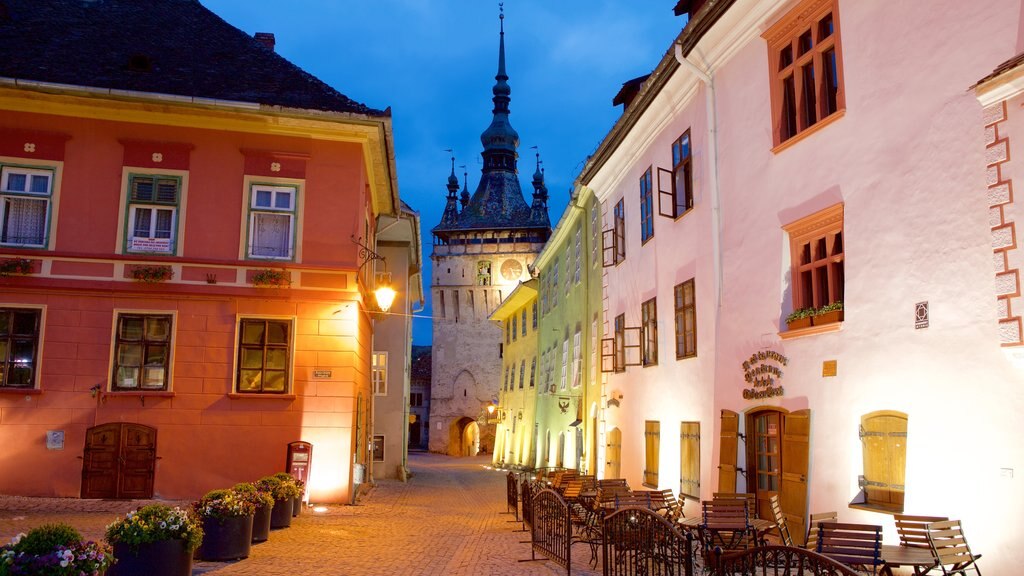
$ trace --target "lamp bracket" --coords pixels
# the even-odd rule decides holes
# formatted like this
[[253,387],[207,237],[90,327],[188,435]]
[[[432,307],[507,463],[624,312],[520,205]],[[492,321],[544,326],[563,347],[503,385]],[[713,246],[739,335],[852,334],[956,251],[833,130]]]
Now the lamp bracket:
[[362,237],[356,238],[353,234],[351,237],[352,242],[358,246],[357,259],[362,261],[357,270],[357,275],[366,264],[375,260],[380,260],[384,264],[386,270],[386,258],[373,250],[362,242]]

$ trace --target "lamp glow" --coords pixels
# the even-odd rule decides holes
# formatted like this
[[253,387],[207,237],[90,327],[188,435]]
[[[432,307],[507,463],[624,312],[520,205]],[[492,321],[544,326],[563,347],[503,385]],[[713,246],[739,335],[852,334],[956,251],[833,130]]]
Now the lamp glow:
[[383,312],[388,312],[394,302],[396,295],[396,291],[388,284],[385,283],[378,286],[374,293],[379,309]]

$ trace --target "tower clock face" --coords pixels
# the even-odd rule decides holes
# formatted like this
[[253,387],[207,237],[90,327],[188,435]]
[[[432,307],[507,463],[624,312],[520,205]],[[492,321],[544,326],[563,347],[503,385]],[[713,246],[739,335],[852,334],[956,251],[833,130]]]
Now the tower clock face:
[[508,259],[501,266],[501,273],[504,279],[511,281],[517,280],[521,277],[523,270],[522,264],[516,260]]

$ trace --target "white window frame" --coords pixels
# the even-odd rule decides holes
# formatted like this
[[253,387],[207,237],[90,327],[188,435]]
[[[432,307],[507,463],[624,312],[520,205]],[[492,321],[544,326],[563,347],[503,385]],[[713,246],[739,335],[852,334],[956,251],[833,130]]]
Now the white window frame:
[[47,305],[27,305],[21,304],[0,302],[0,307],[11,310],[18,309],[24,310],[37,311],[39,315],[39,320],[38,333],[35,342],[31,384],[31,387],[9,386],[0,386],[0,390],[14,390],[18,391],[31,390],[38,390],[40,385],[41,377],[41,360],[43,355],[44,339],[47,323]]
[[574,283],[579,284],[581,280],[581,269],[582,247],[582,226],[577,224],[575,236],[575,262]]
[[[56,168],[32,167],[16,165],[0,165],[0,245],[7,246],[47,248],[49,244],[50,230],[52,218],[54,193],[56,178]],[[41,243],[12,242],[2,240],[7,232],[8,204],[13,200],[27,200],[42,201],[46,203]],[[12,173],[26,176],[27,189],[23,191],[14,191],[9,189],[9,179]],[[33,177],[45,176],[47,180],[46,193],[32,192],[30,185]]]
[[[248,185],[248,220],[246,244],[246,258],[251,259],[278,260],[292,261],[296,259],[298,206],[299,202],[300,186],[295,184],[285,184],[254,182]],[[258,215],[287,215],[289,222],[288,246],[287,255],[278,256],[255,253],[253,245],[257,219]],[[271,199],[270,206],[257,206],[258,192],[271,192]],[[288,208],[277,207],[277,194],[288,192],[291,196]]]
[[[160,393],[173,391],[174,352],[176,343],[177,317],[177,310],[162,310],[148,309],[144,310],[124,309],[114,309],[113,314],[113,322],[111,338],[111,344],[110,367],[108,371],[109,378],[106,387],[108,392],[125,392],[140,393],[153,392]],[[134,386],[116,386],[117,376],[117,370],[120,365],[117,357],[120,350],[118,334],[121,325],[121,321],[123,316],[158,317],[170,317],[170,323],[167,344],[167,352],[164,369],[164,385],[160,388],[145,388],[139,382]],[[139,378],[142,379],[142,371],[146,369],[144,348],[143,353],[143,363],[140,367]],[[140,341],[146,343],[145,337]]]
[[[256,396],[277,397],[293,395],[294,391],[296,336],[296,327],[297,321],[296,316],[272,315],[238,314],[235,320],[234,348],[232,372],[232,394],[248,397]],[[285,389],[281,392],[262,391],[242,391],[239,386],[240,372],[240,354],[242,347],[242,336],[243,324],[244,320],[265,321],[280,321],[289,323],[288,364],[286,371]]]
[[581,333],[578,329],[573,336],[573,351],[572,374],[572,388],[578,388],[581,384]]
[[384,351],[373,351],[371,371],[372,375],[371,381],[373,388],[373,394],[376,396],[386,396],[388,391],[388,371],[387,367],[388,359],[388,352]]
[[[178,253],[180,213],[183,202],[184,179],[176,174],[151,173],[131,171],[127,176],[125,196],[125,214],[124,249],[125,253],[136,253],[174,255]],[[137,179],[153,179],[153,200],[132,200],[134,185]],[[174,180],[176,185],[174,202],[161,202],[157,200],[159,180]],[[169,211],[171,215],[169,238],[157,238],[156,233],[156,224],[159,211]],[[148,234],[144,236],[136,236],[135,232],[139,209],[150,210]],[[140,241],[138,247],[132,246],[136,240]],[[165,241],[167,246],[161,246]]]
[[567,384],[569,352],[569,339],[567,338],[563,341],[562,358],[562,365],[560,385],[560,390],[566,390]]

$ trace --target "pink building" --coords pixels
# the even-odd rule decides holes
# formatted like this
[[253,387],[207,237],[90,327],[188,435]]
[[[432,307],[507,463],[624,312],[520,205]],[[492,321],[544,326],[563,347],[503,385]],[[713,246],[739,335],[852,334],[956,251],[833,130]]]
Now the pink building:
[[1021,130],[1021,59],[1014,59],[975,88],[971,87],[1023,48],[1019,2],[884,2],[841,0],[739,0],[678,3],[690,18],[673,46],[636,94],[625,94],[626,109],[579,178],[602,201],[606,244],[604,333],[611,336],[600,429],[607,474],[619,473],[633,484],[674,489],[687,498],[687,514],[699,514],[699,502],[717,492],[754,492],[762,516],[777,494],[797,540],[802,542],[809,514],[837,510],[840,520],[883,525],[886,543],[897,543],[893,514],[904,513],[959,518],[985,570],[1008,575],[1024,562],[1020,547],[1024,445],[1013,439],[1024,403],[1024,360],[1019,314],[1019,254],[1014,223],[1021,218],[1011,190],[1018,173],[1012,151]]
[[[374,247],[377,216],[397,213],[399,205],[389,113],[354,102],[274,53],[272,34],[245,35],[195,2],[159,1],[140,13],[124,4],[5,0],[8,17],[0,21],[5,41],[0,49],[0,457],[0,493],[115,498],[194,498],[209,490],[284,470],[290,441],[313,443],[308,482],[312,501],[349,502],[367,471],[373,409],[370,382],[372,327],[364,302],[375,278],[353,239]],[[61,35],[37,33],[41,28],[61,30]],[[203,43],[182,38],[199,32]]]

